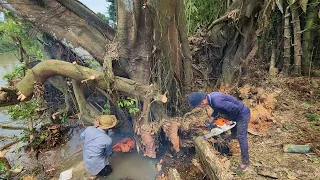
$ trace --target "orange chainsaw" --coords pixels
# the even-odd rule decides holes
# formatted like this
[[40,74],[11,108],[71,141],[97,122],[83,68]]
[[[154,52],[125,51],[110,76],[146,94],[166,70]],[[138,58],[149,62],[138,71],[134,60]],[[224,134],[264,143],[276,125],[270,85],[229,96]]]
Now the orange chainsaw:
[[228,120],[227,120],[223,118],[220,118],[218,119],[214,122],[215,127],[213,127],[209,133],[204,135],[204,138],[207,139],[213,136],[217,136],[233,128],[234,126],[235,128],[236,122],[232,121],[232,124],[230,125],[226,124]]

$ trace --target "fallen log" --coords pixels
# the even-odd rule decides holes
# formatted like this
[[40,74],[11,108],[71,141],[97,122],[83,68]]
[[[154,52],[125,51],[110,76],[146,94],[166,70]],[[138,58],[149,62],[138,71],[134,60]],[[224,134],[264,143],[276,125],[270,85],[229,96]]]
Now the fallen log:
[[0,151],[2,151],[6,149],[19,142],[20,141],[15,141],[13,142],[12,142],[8,144],[7,144],[4,146],[0,148]]
[[3,135],[5,134],[0,134],[0,139],[13,139],[14,137],[15,136]]
[[4,129],[19,130],[27,130],[27,128],[25,127],[18,126],[14,126],[7,124],[0,124],[0,128]]
[[219,180],[223,179],[224,180],[228,180],[233,178],[231,174],[231,173],[228,172],[228,169],[225,169],[223,165],[220,161],[219,153],[213,149],[213,146],[208,142],[204,139],[205,138],[201,136],[196,138],[195,138],[194,142],[195,142],[196,153],[199,158],[201,164],[204,171],[211,180]]

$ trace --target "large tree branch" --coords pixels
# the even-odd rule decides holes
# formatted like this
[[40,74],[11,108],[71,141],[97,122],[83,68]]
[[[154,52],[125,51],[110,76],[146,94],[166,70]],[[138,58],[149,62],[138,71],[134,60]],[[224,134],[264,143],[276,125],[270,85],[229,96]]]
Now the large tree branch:
[[87,20],[89,23],[97,29],[110,40],[113,40],[115,36],[115,32],[113,28],[109,26],[107,22],[103,20],[92,11],[80,2],[76,0],[56,0],[65,7],[72,11],[80,17]]
[[[76,8],[81,11],[87,8],[80,3],[74,3],[76,6],[69,10],[69,6],[65,7],[56,1],[46,1],[46,7],[41,7],[35,0],[24,0],[22,4],[20,0],[7,0],[8,4],[1,4],[2,7],[14,9],[17,14],[32,23],[43,32],[48,34],[54,37],[67,47],[78,56],[83,59],[91,59],[95,58],[102,62],[105,49],[104,46],[108,42],[105,36],[112,39],[113,33],[107,29],[101,29],[106,25],[100,26],[90,24],[92,19],[94,16],[92,13],[85,13],[81,14],[74,12]],[[94,18],[96,21],[100,21],[99,18]],[[10,4],[10,7],[4,6]],[[87,9],[86,12],[91,11]]]
[[[59,75],[70,78],[83,83],[93,83],[97,87],[106,91],[108,90],[107,85],[103,72],[98,71],[85,67],[75,64],[61,61],[57,60],[47,60],[40,63],[33,68],[27,71],[26,75],[16,86],[20,94],[19,94],[22,99],[30,97],[33,93],[34,87],[34,82],[43,83],[50,77],[55,75]],[[153,87],[144,85],[141,84],[132,80],[116,76],[111,87],[113,89],[133,96],[137,96],[143,98],[153,98],[158,99],[159,94],[154,94]]]

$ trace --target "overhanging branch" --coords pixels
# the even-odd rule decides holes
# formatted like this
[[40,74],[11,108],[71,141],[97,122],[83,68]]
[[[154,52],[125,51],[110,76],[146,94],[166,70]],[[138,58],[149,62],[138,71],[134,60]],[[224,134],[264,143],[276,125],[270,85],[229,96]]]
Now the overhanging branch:
[[[47,60],[40,63],[31,69],[27,71],[26,75],[16,86],[20,96],[20,100],[30,97],[33,93],[34,87],[34,82],[43,83],[51,76],[59,75],[73,79],[80,82],[88,83],[92,83],[97,87],[106,91],[108,90],[107,85],[103,72],[98,71],[85,67],[75,64],[61,61],[57,60]],[[154,94],[154,90],[153,86],[147,86],[126,78],[115,76],[114,81],[111,85],[111,89],[135,96],[143,98],[152,98],[158,99],[159,94]]]

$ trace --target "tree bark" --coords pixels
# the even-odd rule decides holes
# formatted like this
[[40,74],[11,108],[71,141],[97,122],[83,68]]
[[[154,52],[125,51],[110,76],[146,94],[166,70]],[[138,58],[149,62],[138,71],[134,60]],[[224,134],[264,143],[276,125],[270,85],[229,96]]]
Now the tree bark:
[[187,91],[191,90],[193,85],[193,81],[192,62],[192,58],[189,45],[188,38],[188,32],[186,24],[185,12],[185,8],[184,3],[183,1],[178,0],[177,4],[176,17],[177,20],[179,37],[181,46],[182,60],[184,72],[184,79],[183,83]]
[[[44,83],[48,78],[55,75],[59,75],[73,79],[79,81],[83,83],[88,83],[92,82],[98,87],[106,91],[106,83],[103,77],[103,73],[92,69],[75,64],[70,63],[57,60],[47,60],[43,61],[33,68],[27,71],[26,76],[17,84],[17,88],[20,92],[21,97],[25,98],[29,97],[33,94],[34,86],[34,82]],[[115,80],[112,86],[113,89],[121,92],[135,96],[142,97],[147,97],[158,98],[155,100],[159,100],[157,94],[153,94],[153,87],[143,85],[132,80],[116,76],[115,75]]]
[[289,5],[286,9],[284,16],[284,22],[285,20],[284,27],[284,55],[283,57],[284,61],[283,65],[282,72],[285,76],[288,76],[289,74],[290,63],[291,51],[290,52],[291,44],[291,38],[290,23],[290,18]]
[[73,87],[75,96],[77,101],[78,107],[80,111],[80,116],[79,114],[80,120],[85,121],[91,123],[95,122],[94,121],[101,113],[89,103],[87,102],[83,92],[83,86],[79,81],[73,80],[72,81]]
[[11,88],[0,87],[0,107],[7,106],[19,103],[18,99],[17,101],[18,96],[15,89]]
[[111,41],[115,38],[115,32],[113,28],[109,26],[107,22],[103,20],[96,14],[91,10],[89,9],[83,4],[79,1],[71,0],[57,0],[60,4],[67,8],[76,14],[80,17],[84,19],[91,25],[100,31],[101,33],[102,34]]
[[301,36],[301,29],[299,13],[299,5],[297,0],[291,7],[292,17],[293,28],[294,40],[294,67],[293,74],[298,75],[298,76],[301,75],[301,63],[302,55]]

